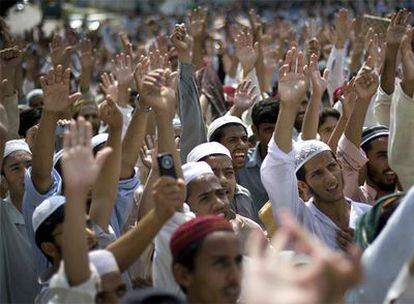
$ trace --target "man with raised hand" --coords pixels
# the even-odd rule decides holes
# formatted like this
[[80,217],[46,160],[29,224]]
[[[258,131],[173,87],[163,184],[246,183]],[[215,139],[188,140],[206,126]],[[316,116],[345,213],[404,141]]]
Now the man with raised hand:
[[[300,142],[292,146],[292,133],[297,109],[307,89],[307,81],[303,69],[303,54],[292,47],[287,53],[285,61],[280,70],[279,88],[280,92],[280,110],[273,137],[270,142],[268,153],[263,163],[261,170],[262,181],[269,195],[274,216],[279,223],[278,217],[281,210],[289,209],[299,222],[333,249],[345,248],[352,240],[352,230],[358,217],[371,207],[370,206],[351,201],[343,196],[343,178],[341,169],[335,155],[325,143],[314,140]],[[364,67],[359,76],[361,82],[369,83],[376,80],[369,67]],[[298,187],[302,187],[312,194],[311,199],[305,203],[300,199]]]

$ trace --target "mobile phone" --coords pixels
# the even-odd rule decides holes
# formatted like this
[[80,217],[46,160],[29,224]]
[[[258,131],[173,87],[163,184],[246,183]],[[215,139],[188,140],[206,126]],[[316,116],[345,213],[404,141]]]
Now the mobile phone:
[[160,176],[168,176],[176,179],[177,178],[174,166],[174,161],[171,153],[161,153],[157,155],[157,160],[159,168]]

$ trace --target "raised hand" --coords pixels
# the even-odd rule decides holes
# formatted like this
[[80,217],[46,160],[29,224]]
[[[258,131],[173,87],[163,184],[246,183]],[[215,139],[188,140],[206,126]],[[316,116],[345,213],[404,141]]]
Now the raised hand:
[[377,73],[375,72],[373,59],[369,56],[366,61],[358,73],[355,79],[355,88],[358,98],[363,100],[366,102],[370,102],[371,98],[376,92],[379,85],[379,78]]
[[174,212],[179,211],[181,209],[185,199],[185,182],[181,179],[176,179],[169,177],[165,176],[161,176],[154,184],[152,188],[152,193],[155,206],[155,212],[158,218],[163,221],[173,216]]
[[66,68],[67,67],[69,67],[70,61],[70,55],[72,51],[72,47],[70,46],[65,45],[63,38],[59,35],[58,34],[54,34],[52,41],[49,45],[50,50],[50,54],[53,66],[61,65]]
[[160,50],[158,49],[153,49],[153,51],[150,51],[148,56],[150,64],[150,70],[163,69],[171,68],[171,62],[169,61],[168,54],[161,54]]
[[127,55],[129,55],[132,59],[133,57],[133,48],[132,44],[129,39],[126,33],[121,33],[119,34],[122,46],[123,52]]
[[173,33],[170,38],[170,39],[177,51],[179,61],[183,63],[191,63],[192,57],[191,55],[192,45],[193,42],[191,38],[188,34],[186,28],[184,24],[176,24]]
[[157,147],[158,143],[157,140],[154,135],[149,135],[147,134],[145,138],[145,143],[140,149],[140,159],[143,165],[148,169],[154,169],[153,165],[154,166],[156,166],[157,160],[156,162],[156,157],[158,148]]
[[89,122],[85,121],[83,117],[79,117],[77,123],[73,120],[70,125],[70,129],[64,134],[64,139],[63,143],[64,151],[62,157],[62,161],[63,177],[67,188],[76,190],[81,189],[88,190],[94,184],[97,177],[102,168],[105,160],[111,152],[111,147],[106,147],[98,153],[97,157],[94,158],[91,144],[92,132],[92,128]]
[[113,69],[114,71],[113,72],[117,81],[117,85],[122,88],[126,88],[125,87],[129,88],[131,84],[132,78],[133,80],[132,60],[130,56],[123,53],[116,55],[115,60],[112,60]]
[[328,78],[329,73],[327,69],[325,69],[322,76],[321,75],[318,68],[318,58],[316,54],[312,54],[310,58],[310,63],[306,66],[305,67],[305,71],[308,75],[309,76],[312,87],[312,94],[314,94],[317,96],[322,97],[322,96],[324,92],[327,88]]
[[148,57],[142,55],[139,60],[134,72],[134,78],[137,90],[140,93],[142,89],[142,83],[145,75],[149,72],[149,68],[150,62],[148,58]]
[[235,44],[236,51],[236,55],[240,62],[243,68],[244,75],[247,75],[254,67],[258,57],[259,53],[259,46],[258,42],[253,44],[253,36],[248,32],[240,31],[236,36],[234,40]]
[[107,73],[103,73],[101,76],[101,83],[99,84],[100,88],[105,95],[109,95],[111,96],[113,100],[118,100],[118,84],[113,74],[112,73],[108,75]]
[[207,9],[205,8],[198,7],[189,12],[188,14],[190,21],[190,31],[191,35],[193,38],[197,38],[202,37],[205,32],[206,28]]
[[79,43],[77,47],[77,50],[80,61],[82,68],[87,69],[93,69],[96,58],[95,56],[96,50],[93,49],[91,40],[87,38],[83,38]]
[[52,68],[45,77],[40,77],[40,84],[43,91],[44,97],[43,104],[44,102],[44,110],[46,111],[59,113],[64,112],[69,109],[72,103],[78,99],[82,95],[79,92],[69,95],[69,83],[71,70],[69,68],[64,70],[62,66],[58,65],[56,69]]
[[335,14],[334,27],[335,44],[336,48],[341,49],[343,48],[346,40],[351,30],[352,22],[348,17],[348,13],[347,9],[341,8],[339,12]]
[[382,65],[385,58],[385,42],[381,44],[379,38],[378,34],[374,34],[370,40],[368,46],[367,51],[367,55],[372,57],[374,62],[377,69],[378,70],[380,70]]
[[352,113],[357,99],[357,95],[355,89],[355,77],[353,77],[349,82],[345,82],[343,86],[342,87],[342,95],[340,98],[343,107],[343,111],[342,116],[343,114],[346,118],[350,117]]
[[410,27],[406,32],[402,40],[401,47],[401,55],[403,70],[403,77],[401,85],[404,91],[408,96],[413,97],[414,91],[414,54],[412,49],[413,29]]
[[168,39],[166,35],[158,35],[156,39],[157,48],[158,48],[161,54],[167,54],[168,52]]
[[410,16],[410,12],[406,9],[404,8],[393,14],[391,18],[391,21],[388,27],[386,35],[386,41],[387,47],[391,47],[397,49],[398,49],[403,37],[407,27],[409,18]]
[[287,53],[283,66],[279,69],[279,82],[278,86],[281,103],[288,106],[293,105],[298,106],[305,96],[308,84],[304,73],[303,60],[303,52],[297,52],[296,48],[292,47]]
[[259,97],[255,92],[256,87],[252,84],[251,80],[245,80],[241,83],[240,83],[236,90],[233,102],[234,106],[241,110],[242,111],[244,111],[250,108],[257,101]]
[[100,118],[112,129],[110,130],[122,130],[123,124],[123,117],[118,107],[111,97],[110,95],[107,95],[105,101],[100,104],[99,109]]

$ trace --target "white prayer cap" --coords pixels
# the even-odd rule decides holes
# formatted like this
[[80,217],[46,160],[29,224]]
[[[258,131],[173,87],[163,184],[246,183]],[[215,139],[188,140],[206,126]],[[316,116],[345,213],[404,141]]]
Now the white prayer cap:
[[298,172],[301,167],[312,158],[322,152],[327,151],[331,151],[330,147],[328,145],[321,141],[317,140],[307,140],[303,141],[297,142],[294,144],[295,156],[295,162],[296,172]]
[[101,144],[105,143],[108,139],[109,135],[108,133],[103,133],[96,135],[93,138],[92,136],[91,143],[93,149],[94,149]]
[[95,250],[90,252],[89,253],[89,258],[90,262],[94,265],[100,277],[101,277],[106,274],[113,272],[119,272],[119,268],[116,260],[114,256],[110,251],[106,250]]
[[[101,144],[106,142],[108,140],[109,134],[107,133],[102,133],[92,137],[91,142],[92,148],[94,149]],[[61,158],[63,154],[63,149],[62,149],[55,153],[53,162],[53,166],[55,166]]]
[[241,119],[235,116],[229,115],[225,115],[216,119],[209,125],[207,133],[207,140],[210,141],[213,134],[220,128],[228,124],[237,124],[241,125],[245,129],[247,134],[246,126],[243,123]]
[[190,152],[187,156],[187,162],[196,162],[202,159],[207,156],[216,155],[223,155],[228,156],[231,160],[232,158],[230,152],[225,146],[217,142],[209,142],[198,145],[190,151]]
[[39,96],[43,96],[43,90],[41,89],[34,89],[32,90],[28,93],[26,95],[26,99],[28,104],[30,104],[31,99]]
[[30,148],[29,147],[27,143],[23,140],[19,140],[10,140],[6,142],[4,151],[4,155],[3,157],[4,159],[11,154],[18,151],[23,151],[31,154]]
[[52,196],[45,200],[37,207],[36,208],[33,214],[32,219],[33,229],[35,233],[42,223],[55,211],[61,206],[65,203],[66,200],[64,196],[56,195],[57,196]]
[[182,166],[182,167],[185,183],[187,185],[192,181],[200,176],[204,174],[213,174],[214,176],[214,173],[210,166],[205,162],[203,161],[199,161],[201,162],[188,162]]

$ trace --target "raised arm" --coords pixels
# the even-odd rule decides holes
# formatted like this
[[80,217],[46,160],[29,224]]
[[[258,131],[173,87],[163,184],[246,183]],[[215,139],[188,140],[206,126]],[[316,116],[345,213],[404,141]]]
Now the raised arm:
[[109,135],[106,146],[112,148],[112,153],[107,159],[104,167],[100,173],[94,185],[92,192],[92,202],[90,210],[90,218],[105,231],[107,231],[109,223],[117,197],[119,176],[120,176],[121,156],[122,147],[121,146],[122,122],[122,115],[116,104],[108,94],[106,100],[100,105],[100,117],[109,127]]
[[390,131],[390,136],[388,146],[388,157],[390,166],[397,174],[404,190],[408,190],[414,183],[414,172],[412,164],[414,153],[412,147],[414,143],[414,134],[412,126],[412,119],[414,112],[414,54],[411,46],[413,31],[411,27],[406,33],[402,41],[401,48],[403,72],[403,77],[401,82],[397,87],[393,99],[391,108]]
[[118,90],[118,98],[116,101],[120,107],[124,107],[128,106],[130,97],[130,92],[131,84],[133,79],[132,60],[131,56],[122,53],[116,55],[115,60],[112,61],[113,68],[113,72],[115,77]]
[[112,149],[106,147],[94,160],[91,144],[92,128],[89,122],[80,117],[77,123],[72,122],[70,126],[70,131],[64,135],[64,152],[62,156],[62,160],[63,176],[65,184],[65,195],[66,199],[65,208],[65,217],[63,225],[62,251],[65,271],[68,281],[71,286],[77,286],[88,280],[90,276],[88,253],[88,246],[85,233],[86,225],[86,216],[85,212],[88,193],[93,185],[103,165],[105,159]]
[[206,35],[206,28],[207,26],[206,21],[207,13],[207,9],[199,7],[189,12],[190,25],[190,29],[191,35],[193,39],[192,62],[196,70],[200,69],[203,65],[204,48]]
[[[137,101],[136,107],[122,143],[122,153],[121,174],[120,176],[121,180],[129,178],[134,174],[134,168],[137,162],[140,148],[145,137],[146,128],[149,115],[150,109],[145,103],[144,97]],[[145,56],[138,64],[134,73],[134,79],[139,93],[142,89],[142,83],[144,75],[148,72],[148,67],[149,61]]]
[[189,152],[196,146],[206,141],[206,131],[199,99],[199,95],[194,76],[194,68],[191,62],[191,38],[188,34],[184,25],[176,25],[173,33],[170,39],[174,45],[178,53],[178,58],[179,62],[177,83],[178,81],[178,103],[177,107],[182,127],[182,132],[180,140],[180,153],[181,161],[184,163]]
[[259,94],[255,94],[256,87],[253,85],[251,80],[245,80],[239,84],[236,90],[233,102],[233,105],[228,112],[231,115],[241,118],[242,114],[247,110],[250,109],[253,104],[256,103],[259,98]]
[[292,138],[295,119],[298,108],[305,95],[307,87],[307,80],[303,71],[303,56],[302,52],[297,52],[296,48],[293,48],[288,51],[283,65],[280,69],[279,89],[280,99],[280,108],[274,133],[268,147],[268,153],[261,167],[261,178],[264,186],[269,195],[269,198],[272,204],[272,212],[277,221],[280,222],[278,217],[281,209],[289,209],[297,218],[303,224],[307,224],[312,225],[312,219],[306,220],[307,207],[300,201],[295,168],[294,152],[292,148]]
[[62,66],[58,65],[55,70],[53,67],[49,72],[47,76],[40,79],[40,83],[44,93],[44,106],[33,150],[32,165],[32,172],[31,177],[34,185],[39,193],[45,193],[50,187],[52,183],[52,177],[53,159],[55,144],[55,130],[57,122],[70,107],[72,103],[80,97],[81,93],[75,93],[69,96],[69,87],[70,69],[63,70]]
[[305,140],[312,139],[316,139],[319,121],[319,116],[320,110],[322,106],[322,96],[327,87],[328,77],[328,70],[325,69],[322,77],[319,71],[318,66],[317,54],[312,54],[310,58],[310,62],[306,69],[306,71],[310,80],[312,88],[311,98],[306,109],[302,126],[302,139]]
[[89,92],[90,84],[93,74],[95,61],[96,59],[95,54],[96,50],[93,49],[91,40],[87,38],[83,38],[79,43],[77,47],[78,56],[81,64],[81,73],[79,83],[80,90],[82,94],[86,94]]
[[137,226],[116,241],[109,245],[107,249],[113,253],[116,259],[121,272],[125,270],[138,258],[151,242],[165,223],[177,211],[181,209],[185,198],[185,182],[181,179],[175,179],[168,177],[160,177],[151,188],[154,200],[155,208],[145,215],[143,219],[138,222]]

